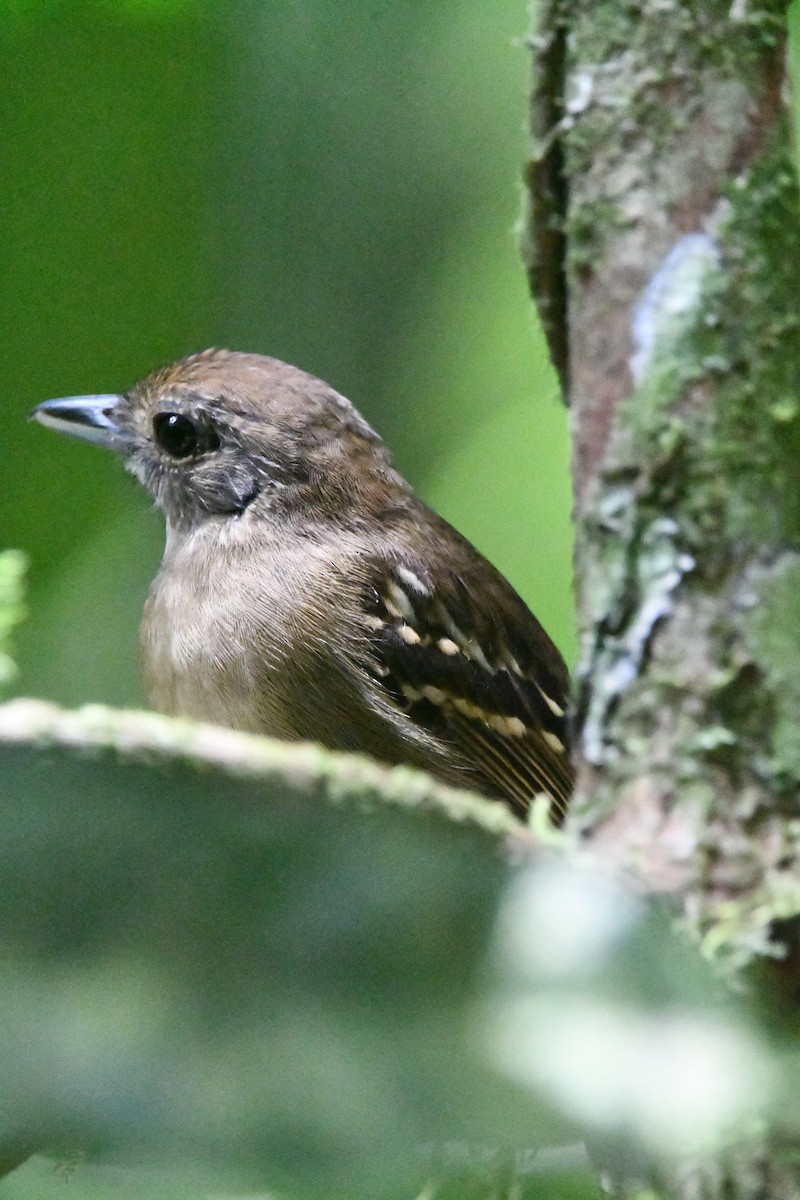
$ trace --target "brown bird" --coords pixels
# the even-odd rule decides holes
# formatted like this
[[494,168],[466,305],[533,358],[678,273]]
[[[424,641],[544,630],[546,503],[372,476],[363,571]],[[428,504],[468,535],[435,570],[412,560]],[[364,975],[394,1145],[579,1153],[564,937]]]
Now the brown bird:
[[31,415],[46,426],[118,451],[166,516],[166,548],[144,608],[140,637],[146,697],[154,709],[286,739],[312,739],[335,749],[364,752],[385,763],[411,763],[450,784],[472,787],[524,814],[534,793],[546,792],[563,813],[573,784],[566,746],[567,671],[558,651],[515,591],[474,547],[421,501],[392,465],[386,446],[350,403],[325,383],[290,365],[259,355],[208,350],[154,373],[124,394],[65,398],[41,403]]

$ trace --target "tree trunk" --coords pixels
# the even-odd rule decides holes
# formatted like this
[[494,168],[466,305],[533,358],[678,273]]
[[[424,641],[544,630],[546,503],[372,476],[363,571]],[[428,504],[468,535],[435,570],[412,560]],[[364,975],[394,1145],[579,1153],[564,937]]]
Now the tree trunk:
[[[531,218],[526,250],[531,283],[572,408],[578,597],[581,643],[576,700],[576,748],[580,775],[573,819],[600,855],[633,872],[645,889],[673,894],[699,936],[735,971],[776,952],[775,920],[788,935],[800,907],[797,802],[800,773],[800,212],[786,100],[786,5],[778,0],[696,0],[626,3],[615,0],[556,0],[543,6],[534,39],[533,154],[529,177]],[[799,1194],[800,1173],[783,1176],[767,1157],[702,1185],[701,1195]]]

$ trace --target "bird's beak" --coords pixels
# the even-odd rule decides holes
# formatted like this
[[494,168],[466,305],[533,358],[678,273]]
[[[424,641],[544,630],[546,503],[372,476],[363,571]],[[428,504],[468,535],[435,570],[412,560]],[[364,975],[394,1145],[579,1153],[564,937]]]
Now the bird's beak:
[[31,419],[57,431],[87,442],[123,453],[132,441],[131,435],[120,427],[115,419],[114,410],[121,400],[120,395],[90,395],[55,399],[46,401],[38,405],[30,414]]

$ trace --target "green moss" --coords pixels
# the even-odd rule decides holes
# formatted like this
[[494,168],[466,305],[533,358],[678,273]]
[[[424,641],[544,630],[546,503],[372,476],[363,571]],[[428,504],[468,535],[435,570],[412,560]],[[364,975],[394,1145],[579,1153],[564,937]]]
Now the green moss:
[[[672,779],[700,781],[713,768],[736,782],[742,798],[751,779],[759,793],[787,794],[800,781],[800,648],[800,568],[793,552],[800,544],[800,315],[796,303],[796,265],[800,258],[800,207],[796,178],[787,158],[787,128],[780,120],[751,176],[731,183],[714,236],[715,254],[701,252],[673,272],[676,297],[694,296],[694,303],[672,305],[662,294],[648,319],[652,343],[639,385],[620,407],[595,509],[583,532],[582,592],[588,599],[586,615],[598,639],[587,660],[593,681],[584,737],[603,762],[608,744],[620,750],[617,783],[649,757],[662,712],[671,712]],[[690,600],[697,622],[682,635],[698,638],[696,652],[684,647],[632,688],[658,622],[670,613],[679,597]],[[679,656],[696,654],[700,680],[684,675]],[[705,726],[697,729],[697,699],[702,696]]]
[[[730,214],[718,232],[721,261],[719,269],[710,266],[700,283],[697,304],[689,311],[654,319],[657,340],[645,376],[623,409],[615,455],[619,469],[637,468],[638,502],[654,514],[672,510],[680,520],[684,544],[702,546],[710,528],[717,529],[724,512],[723,538],[739,558],[743,546],[757,547],[768,541],[796,546],[800,540],[800,315],[796,303],[796,264],[800,257],[800,208],[796,179],[786,160],[786,129],[780,129],[774,140],[775,149],[765,154],[747,187],[732,186],[729,192]],[[701,400],[710,387],[714,396],[711,406]]]
[[580,274],[593,266],[602,255],[605,240],[624,223],[624,219],[617,205],[601,197],[590,204],[577,204],[572,207],[568,223],[568,261],[567,265],[570,275]]
[[800,628],[800,557],[792,556],[783,560],[772,577],[762,581],[759,591],[759,602],[748,623],[754,659],[762,672],[765,687],[774,695],[781,697],[781,703],[776,707],[774,725],[771,732],[770,767],[776,774],[800,780],[800,655],[798,636]]
[[800,258],[800,206],[795,173],[788,156],[788,130],[782,124],[746,188],[730,188],[731,216],[725,229],[727,285],[714,340],[718,348],[735,366],[718,391],[713,452],[717,468],[735,481],[738,501],[731,508],[730,537],[750,541],[771,538],[797,546],[800,537],[800,422],[797,418],[800,393],[800,312],[797,307],[797,263]]
[[725,170],[748,127],[751,89],[763,81],[763,57],[782,35],[786,5],[780,0],[748,6],[732,21],[730,0],[709,0],[702,4],[662,3],[641,19],[641,5],[613,0],[586,0],[580,5],[561,4],[560,19],[570,27],[565,103],[568,125],[564,143],[566,175],[580,185],[572,187],[567,222],[569,272],[574,276],[602,260],[604,248],[615,227],[628,221],[625,207],[641,188],[656,182],[668,207],[671,193],[679,194],[695,168],[696,140],[686,134],[693,127],[712,126],[714,135],[703,139],[702,154],[718,156],[720,170]]

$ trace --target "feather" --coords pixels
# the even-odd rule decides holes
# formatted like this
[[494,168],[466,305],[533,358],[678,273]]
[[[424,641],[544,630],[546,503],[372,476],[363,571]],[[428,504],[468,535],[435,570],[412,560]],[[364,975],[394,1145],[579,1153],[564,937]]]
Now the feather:
[[535,794],[543,792],[551,797],[558,818],[564,815],[574,779],[569,761],[566,709],[567,679],[556,650],[543,654],[544,631],[511,587],[471,548],[469,567],[474,572],[477,559],[483,586],[469,586],[449,569],[438,577],[419,558],[374,563],[374,582],[364,589],[363,608],[371,646],[372,675],[375,683],[402,714],[445,746],[472,785],[506,802],[523,816]]

